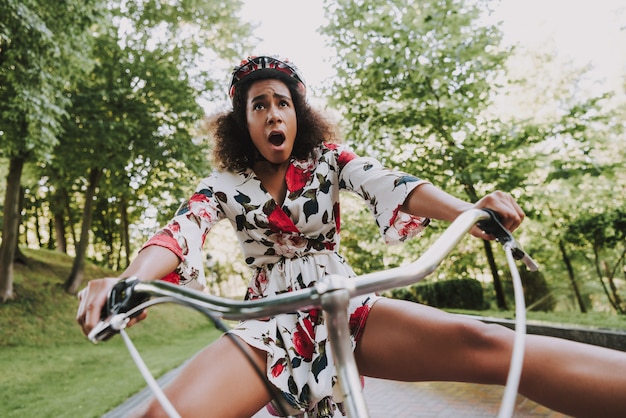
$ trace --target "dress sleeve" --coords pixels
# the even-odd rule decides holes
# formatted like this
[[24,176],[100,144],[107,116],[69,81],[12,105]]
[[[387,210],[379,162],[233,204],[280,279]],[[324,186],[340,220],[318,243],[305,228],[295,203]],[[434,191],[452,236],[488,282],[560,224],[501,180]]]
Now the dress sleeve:
[[397,244],[418,235],[429,223],[431,219],[410,215],[401,211],[400,208],[412,190],[418,186],[428,182],[399,171],[385,168],[376,159],[365,157],[359,157],[343,146],[337,146],[338,160],[340,171],[340,187],[355,192],[366,201],[374,217],[384,241],[388,244]]
[[204,259],[202,251],[206,236],[214,224],[224,217],[224,213],[214,194],[213,189],[210,184],[212,177],[207,177],[200,183],[195,192],[188,201],[180,206],[173,219],[146,242],[142,249],[154,245],[160,246],[168,249],[178,256],[181,261],[175,271],[163,278],[163,280],[183,285],[197,286],[199,283],[202,287],[207,283],[204,272]]

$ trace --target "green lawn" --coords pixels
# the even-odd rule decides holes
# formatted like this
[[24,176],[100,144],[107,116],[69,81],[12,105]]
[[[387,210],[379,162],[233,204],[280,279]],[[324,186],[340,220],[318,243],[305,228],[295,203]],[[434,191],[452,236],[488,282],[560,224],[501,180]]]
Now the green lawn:
[[[17,265],[15,285],[16,300],[0,306],[0,417],[98,417],[119,404],[146,386],[120,336],[96,345],[91,343],[83,336],[75,322],[77,299],[62,291],[62,283],[69,271],[71,259],[67,256],[45,251],[25,251],[30,260],[28,267]],[[195,311],[174,305],[153,307],[144,322],[132,328],[128,332],[151,371],[157,377],[179,365],[219,335],[210,322]],[[111,273],[89,265],[88,277],[98,277]]]

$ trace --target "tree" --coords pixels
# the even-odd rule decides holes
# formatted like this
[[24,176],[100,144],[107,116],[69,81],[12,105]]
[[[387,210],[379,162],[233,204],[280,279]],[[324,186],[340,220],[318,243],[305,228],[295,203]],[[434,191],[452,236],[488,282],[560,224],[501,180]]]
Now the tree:
[[20,181],[25,162],[45,159],[57,142],[61,129],[60,119],[65,115],[65,109],[69,102],[61,93],[73,79],[86,71],[90,66],[89,52],[91,46],[87,31],[90,25],[97,20],[104,2],[96,1],[88,2],[69,0],[62,2],[23,0],[5,0],[0,3],[0,139],[0,156],[9,159],[9,169],[4,204],[2,235],[2,243],[0,247],[0,300],[5,301],[13,297],[13,262],[18,244]]
[[[533,127],[513,129],[502,121],[482,121],[481,114],[489,104],[494,82],[504,70],[504,64],[511,51],[499,48],[501,34],[496,27],[480,25],[478,21],[482,9],[473,3],[452,0],[415,2],[396,0],[383,3],[366,0],[359,2],[339,1],[329,11],[330,24],[324,30],[337,46],[337,81],[333,87],[333,103],[338,106],[349,126],[347,135],[362,153],[373,154],[388,164],[412,173],[419,173],[453,194],[465,194],[470,201],[476,201],[485,190],[498,186],[511,190],[519,185],[519,176],[513,166],[522,164],[520,146],[540,139]],[[500,306],[505,307],[506,303],[489,242],[483,244],[487,253]],[[484,172],[476,169],[493,165],[491,178],[484,178]]]
[[586,213],[568,226],[568,237],[571,242],[586,243],[590,246],[592,263],[595,272],[610,304],[617,312],[622,314],[626,312],[626,305],[619,291],[615,280],[618,272],[623,272],[626,265],[626,212],[623,207],[612,210],[597,211],[593,213]]
[[[340,111],[346,126],[346,135],[358,152],[375,156],[388,165],[426,178],[452,194],[473,202],[489,191],[500,189],[510,192],[527,211],[547,224],[551,222],[542,208],[555,197],[549,194],[556,186],[550,176],[568,172],[572,162],[564,153],[580,153],[580,172],[590,173],[597,168],[598,161],[589,162],[589,155],[601,142],[600,124],[609,121],[610,112],[604,109],[603,96],[582,100],[571,93],[576,87],[576,79],[571,75],[549,83],[554,90],[541,92],[537,101],[556,110],[549,118],[516,117],[516,107],[508,116],[494,111],[495,99],[510,87],[509,64],[515,50],[500,46],[501,34],[497,26],[486,26],[480,18],[488,6],[487,2],[454,0],[413,2],[402,0],[394,0],[383,3],[370,0],[355,2],[343,1],[329,2],[328,17],[330,22],[324,31],[337,50],[335,66],[338,76],[332,88],[332,102]],[[507,304],[496,258],[492,252],[490,242],[483,241],[484,252],[491,271],[498,307],[506,308]],[[577,204],[571,198],[558,203],[571,206]],[[610,164],[601,164],[607,169],[621,160],[615,157]],[[454,271],[464,274],[473,267],[463,267]],[[533,82],[531,78],[519,80],[519,84]]]
[[[66,134],[56,150],[54,162],[66,168],[72,177],[83,180],[84,200],[80,238],[77,243],[73,269],[65,284],[66,291],[75,293],[81,284],[86,254],[91,241],[94,203],[98,198],[120,203],[120,219],[126,219],[126,210],[131,193],[131,183],[146,182],[154,172],[175,170],[180,164],[197,173],[207,166],[206,147],[195,132],[203,112],[198,102],[200,94],[211,90],[214,83],[210,69],[197,69],[201,53],[232,59],[235,54],[233,47],[247,28],[238,24],[234,11],[239,4],[218,0],[210,2],[177,1],[164,4],[158,1],[124,2],[111,9],[113,25],[100,25],[94,50],[97,66],[92,73],[68,93],[73,103],[65,127]],[[100,186],[107,186],[107,195],[101,196]]]

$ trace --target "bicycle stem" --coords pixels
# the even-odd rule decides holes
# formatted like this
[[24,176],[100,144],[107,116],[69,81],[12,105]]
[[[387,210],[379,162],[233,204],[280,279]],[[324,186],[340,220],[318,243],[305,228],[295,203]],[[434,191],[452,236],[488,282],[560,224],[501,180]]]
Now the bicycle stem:
[[344,396],[343,404],[349,417],[367,418],[369,415],[362,390],[360,377],[352,349],[349,327],[348,307],[350,299],[349,292],[344,287],[346,279],[340,276],[331,276],[328,281],[333,289],[322,295],[322,309],[324,313],[328,332],[328,337],[331,347],[334,363],[337,369],[338,380]]

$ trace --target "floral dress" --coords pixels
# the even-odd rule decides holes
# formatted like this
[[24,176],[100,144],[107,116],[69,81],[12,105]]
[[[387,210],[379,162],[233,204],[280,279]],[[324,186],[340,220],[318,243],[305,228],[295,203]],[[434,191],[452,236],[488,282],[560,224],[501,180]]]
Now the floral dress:
[[[309,287],[329,275],[338,274],[348,277],[356,275],[338,253],[340,224],[339,190],[347,190],[357,193],[368,203],[386,243],[397,243],[416,235],[428,224],[428,219],[413,217],[399,210],[409,193],[424,181],[400,172],[385,169],[375,159],[359,157],[342,145],[327,143],[319,147],[312,158],[305,160],[292,159],[286,173],[287,193],[283,206],[278,206],[251,169],[239,172],[214,172],[202,181],[189,201],[181,207],[171,222],[147,242],[145,246],[158,245],[169,248],[182,260],[175,272],[165,279],[183,284],[204,281],[202,248],[206,235],[214,224],[224,218],[229,219],[237,234],[246,262],[253,272],[246,294],[247,301]],[[312,309],[263,319],[242,321],[232,332],[253,346],[267,352],[267,378],[284,395],[281,404],[287,404],[293,413],[317,417],[332,416],[337,397],[333,401],[333,387],[338,382],[321,309]],[[370,308],[379,297],[371,294],[352,300],[349,307],[351,337],[354,348],[363,330]]]

